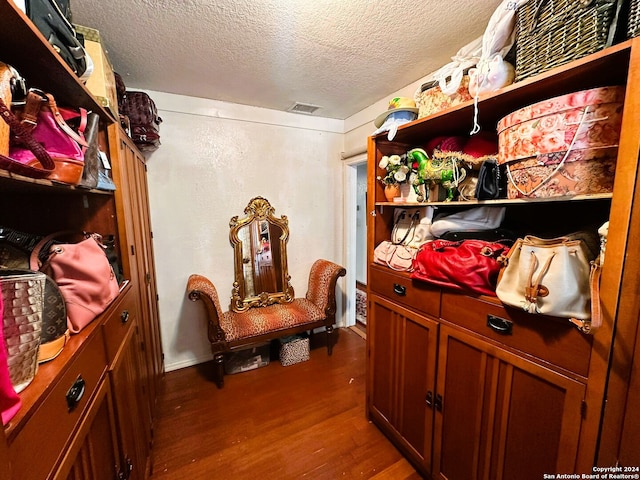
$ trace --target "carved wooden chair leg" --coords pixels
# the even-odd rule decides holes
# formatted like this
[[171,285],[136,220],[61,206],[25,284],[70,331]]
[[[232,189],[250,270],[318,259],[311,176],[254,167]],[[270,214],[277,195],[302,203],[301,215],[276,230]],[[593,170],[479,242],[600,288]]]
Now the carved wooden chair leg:
[[222,389],[224,385],[224,353],[216,353],[214,356],[214,380],[218,388]]
[[326,327],[327,343],[328,355],[330,356],[332,355],[333,347],[335,340],[334,326],[328,326]]

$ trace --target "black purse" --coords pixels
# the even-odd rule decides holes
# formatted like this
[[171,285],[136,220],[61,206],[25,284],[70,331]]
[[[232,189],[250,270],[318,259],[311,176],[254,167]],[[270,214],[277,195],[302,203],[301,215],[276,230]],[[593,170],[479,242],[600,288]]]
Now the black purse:
[[478,174],[478,181],[476,187],[475,197],[479,200],[486,200],[502,198],[506,198],[506,177],[502,168],[495,159],[491,158],[484,161],[481,165]]
[[70,14],[68,0],[26,0],[25,4],[26,14],[42,34],[78,77],[82,77],[87,70],[87,54],[74,29],[68,18]]

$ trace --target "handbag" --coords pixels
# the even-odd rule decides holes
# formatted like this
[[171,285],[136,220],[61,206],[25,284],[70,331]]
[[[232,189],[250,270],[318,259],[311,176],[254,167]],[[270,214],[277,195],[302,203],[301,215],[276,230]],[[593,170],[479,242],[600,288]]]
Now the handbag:
[[84,167],[82,173],[81,179],[78,186],[91,189],[98,187],[100,165],[101,163],[98,140],[99,116],[92,112],[87,114],[87,122],[84,134],[86,142],[88,146],[83,153]]
[[69,0],[25,0],[25,13],[51,45],[77,76],[86,81],[93,71],[93,63],[77,36],[74,28],[70,21]]
[[[40,345],[38,351],[38,364],[54,359],[61,353],[69,338],[69,332],[67,326],[67,315],[65,302],[59,287],[50,276],[45,275],[44,300]],[[29,270],[30,266],[30,254],[43,237],[37,235],[21,232],[8,227],[0,227],[0,268]],[[49,244],[53,243],[53,239]]]
[[413,238],[415,234],[416,227],[420,220],[420,214],[419,209],[402,209],[396,208],[394,211],[394,226],[392,231],[391,240],[392,244],[399,244],[406,245],[413,241]]
[[591,318],[591,277],[597,278],[599,274],[599,266],[594,264],[594,271],[592,272],[591,260],[593,257],[583,240],[571,238],[567,236],[550,239],[544,239],[533,236],[526,236],[517,240],[508,254],[506,266],[500,275],[496,292],[498,297],[505,305],[520,308],[531,314],[540,314],[570,319],[577,325],[587,330],[598,326],[588,322]]
[[3,305],[3,333],[10,379],[15,390],[18,394],[29,385],[35,376],[38,368],[37,356],[40,343],[44,302],[45,275],[41,273],[27,270],[18,270],[0,269],[0,283]]
[[53,278],[60,289],[67,309],[67,326],[71,334],[77,334],[103,312],[119,293],[119,286],[114,272],[108,260],[98,234],[85,234],[85,238],[77,243],[60,243],[52,245],[48,252],[48,257],[41,266],[38,260],[39,251],[46,243],[60,234],[54,234],[43,238],[31,253],[30,261],[32,270],[39,270],[46,273]]
[[504,219],[506,212],[506,207],[495,207],[484,206],[471,208],[452,214],[439,216],[435,218],[431,226],[431,233],[436,237],[440,237],[447,232],[471,230],[492,230],[499,227]]
[[[2,425],[7,425],[19,410],[22,404],[20,396],[16,392],[11,381],[9,371],[7,354],[4,337],[4,327],[0,329],[0,413]],[[3,304],[2,295],[0,295],[0,318],[3,318]]]
[[[67,118],[76,116],[80,116],[79,127],[78,131],[73,130],[66,121],[62,111],[58,108],[53,95],[34,89],[29,90],[24,106],[15,109],[16,116],[27,129],[35,140],[43,146],[55,164],[55,168],[47,176],[49,180],[75,185],[81,182],[84,165],[84,154],[83,149],[88,147],[83,133],[86,126],[87,110],[80,109],[78,113],[65,111]],[[23,144],[19,137],[10,143],[10,157],[26,165],[31,165],[38,160],[32,151]]]
[[38,179],[45,178],[53,172],[55,168],[55,164],[42,144],[35,140],[28,129],[16,117],[7,106],[4,101],[0,97],[0,116],[10,127],[11,135],[13,139],[21,141],[24,146],[30,150],[35,158],[30,164],[26,164],[8,156],[0,154],[0,168],[19,175]]
[[390,241],[382,241],[374,250],[374,263],[386,266],[397,271],[411,271],[413,260],[418,250],[417,248],[400,244],[395,244]]
[[496,242],[489,242],[473,239],[458,241],[449,241],[437,239],[421,246],[413,263],[412,279],[420,280],[438,286],[463,291],[492,296],[496,296],[495,289],[498,276],[509,249],[507,245]]
[[502,198],[506,198],[506,177],[501,171],[502,167],[498,164],[496,159],[491,158],[483,161],[478,172],[478,178],[476,186],[475,197],[479,200],[486,200]]
[[148,152],[155,151],[160,145],[160,138],[159,129],[162,122],[162,118],[158,116],[157,108],[154,102],[147,93],[136,91],[127,91],[124,99],[123,112],[129,119],[131,131],[131,138],[139,149],[144,152]]

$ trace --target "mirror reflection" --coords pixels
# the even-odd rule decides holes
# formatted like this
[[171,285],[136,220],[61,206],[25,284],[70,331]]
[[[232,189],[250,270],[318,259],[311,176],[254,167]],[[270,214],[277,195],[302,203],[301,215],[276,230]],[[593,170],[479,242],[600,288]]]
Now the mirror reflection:
[[264,306],[275,303],[287,303],[293,300],[294,293],[289,281],[286,259],[286,246],[289,234],[286,216],[278,218],[274,216],[274,209],[264,197],[254,197],[244,210],[246,217],[240,219],[236,216],[230,220],[230,241],[234,248],[235,262],[235,279],[232,294],[231,310],[242,311],[255,306]]

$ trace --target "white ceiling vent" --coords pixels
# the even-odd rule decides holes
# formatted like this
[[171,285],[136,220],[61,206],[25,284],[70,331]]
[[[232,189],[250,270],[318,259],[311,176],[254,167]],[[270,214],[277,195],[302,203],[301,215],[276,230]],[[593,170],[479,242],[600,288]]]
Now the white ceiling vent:
[[312,114],[321,107],[315,105],[307,104],[297,102],[287,110],[294,113],[299,113],[311,115]]

